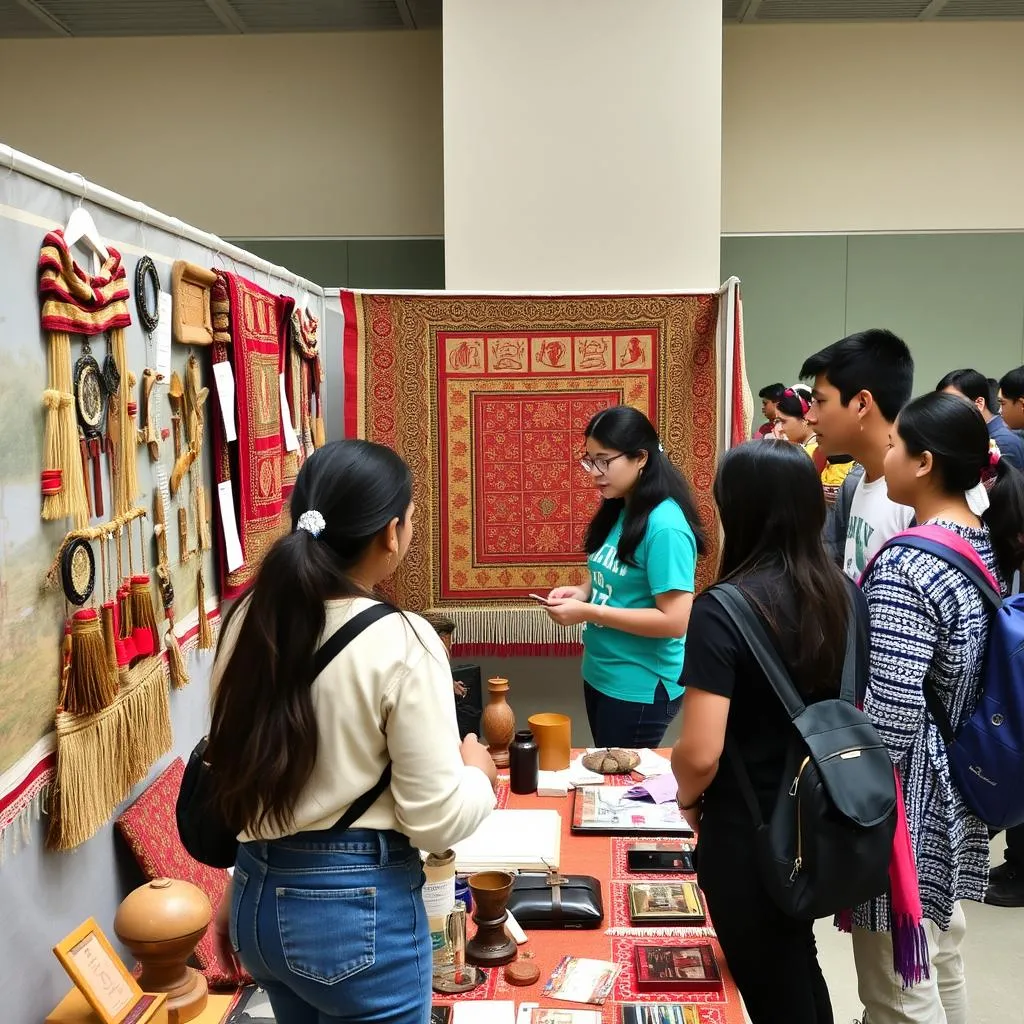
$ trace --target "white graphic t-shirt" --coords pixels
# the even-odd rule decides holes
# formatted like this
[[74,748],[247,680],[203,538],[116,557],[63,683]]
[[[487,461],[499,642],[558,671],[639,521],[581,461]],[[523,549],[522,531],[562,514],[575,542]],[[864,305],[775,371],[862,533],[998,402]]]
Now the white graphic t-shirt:
[[844,573],[857,582],[871,558],[887,540],[910,526],[914,516],[913,509],[889,500],[885,477],[881,477],[869,483],[863,478],[859,481],[851,504],[844,555]]

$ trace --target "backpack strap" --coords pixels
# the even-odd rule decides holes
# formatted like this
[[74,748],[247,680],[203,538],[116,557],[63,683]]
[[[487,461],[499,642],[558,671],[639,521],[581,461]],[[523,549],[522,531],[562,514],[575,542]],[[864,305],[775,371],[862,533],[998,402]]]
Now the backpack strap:
[[[321,646],[317,652],[314,663],[315,677],[320,675],[345,647],[373,623],[384,617],[397,612],[397,608],[381,601],[355,615],[330,636]],[[332,827],[330,831],[345,831],[368,810],[390,784],[393,766],[389,760],[382,774],[372,788],[357,798]]]
[[[748,646],[756,661],[793,721],[806,707],[761,620],[739,588],[731,584],[719,584],[707,591],[722,607]],[[851,602],[848,623],[840,695],[841,699],[854,704],[858,663],[857,652],[858,629],[855,605]],[[763,824],[760,806],[746,770],[736,740],[726,732],[725,747],[742,795],[758,828]]]

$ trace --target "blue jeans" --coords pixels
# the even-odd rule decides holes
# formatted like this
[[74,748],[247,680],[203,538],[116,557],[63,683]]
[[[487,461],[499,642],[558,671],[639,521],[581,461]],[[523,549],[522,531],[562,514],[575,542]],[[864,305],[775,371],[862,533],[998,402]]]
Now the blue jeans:
[[265,989],[279,1024],[428,1024],[431,1000],[432,957],[427,920],[421,897],[423,874],[420,856],[404,835],[391,831],[355,829],[337,833],[306,833],[270,842],[240,844],[233,880],[230,925],[230,942],[254,980]]
[[665,685],[659,681],[652,703],[631,702],[608,696],[584,681],[584,692],[586,711],[595,747],[655,748],[660,746],[668,726],[679,711],[683,696],[670,700]]

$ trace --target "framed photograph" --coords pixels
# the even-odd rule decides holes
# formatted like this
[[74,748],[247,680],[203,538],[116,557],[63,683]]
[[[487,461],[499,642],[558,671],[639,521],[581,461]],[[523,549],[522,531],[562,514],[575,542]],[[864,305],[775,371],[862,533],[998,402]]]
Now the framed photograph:
[[94,919],[90,918],[54,947],[53,951],[75,985],[104,1024],[140,1024],[150,1017],[153,1006],[160,997],[143,993],[132,975],[116,953]]
[[698,886],[693,881],[630,883],[628,890],[631,923],[638,925],[695,926],[705,924],[706,915]]
[[451,1024],[452,1012],[452,1007],[448,1005],[438,1004],[433,1004],[431,1009],[430,1024]]
[[670,991],[693,990],[705,991],[722,987],[721,973],[711,946],[705,942],[688,945],[636,945],[635,952],[637,979],[637,988],[641,991]]
[[700,1024],[699,1008],[692,1004],[672,1004],[659,1003],[655,1004],[620,1004],[619,1010],[618,1024]]
[[596,786],[575,789],[571,831],[577,834],[643,836],[644,835],[693,837],[693,832],[683,818],[676,803],[655,804],[645,801],[626,798],[626,794],[630,787]]
[[687,844],[676,842],[652,842],[632,843],[627,849],[627,870],[636,873],[682,874],[695,872],[691,847]]

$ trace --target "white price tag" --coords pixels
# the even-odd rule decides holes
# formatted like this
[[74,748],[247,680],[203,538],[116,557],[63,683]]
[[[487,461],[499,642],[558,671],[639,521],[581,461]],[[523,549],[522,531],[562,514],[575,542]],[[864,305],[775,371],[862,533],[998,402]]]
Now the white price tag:
[[172,314],[172,298],[169,292],[160,291],[158,295],[158,321],[155,333],[156,355],[156,372],[163,376],[164,382],[168,382],[171,374],[171,360],[172,338],[171,326]]
[[292,421],[292,417],[287,398],[285,376],[282,372],[279,377],[280,385],[280,404],[285,446],[286,451],[296,451],[299,447],[299,442]]
[[218,485],[218,494],[225,544],[226,560],[229,573],[245,565],[239,537],[235,515],[232,487],[230,481],[224,481]]
[[229,442],[235,441],[237,437],[235,426],[235,385],[230,361],[214,362],[213,369],[225,433],[225,440]]

